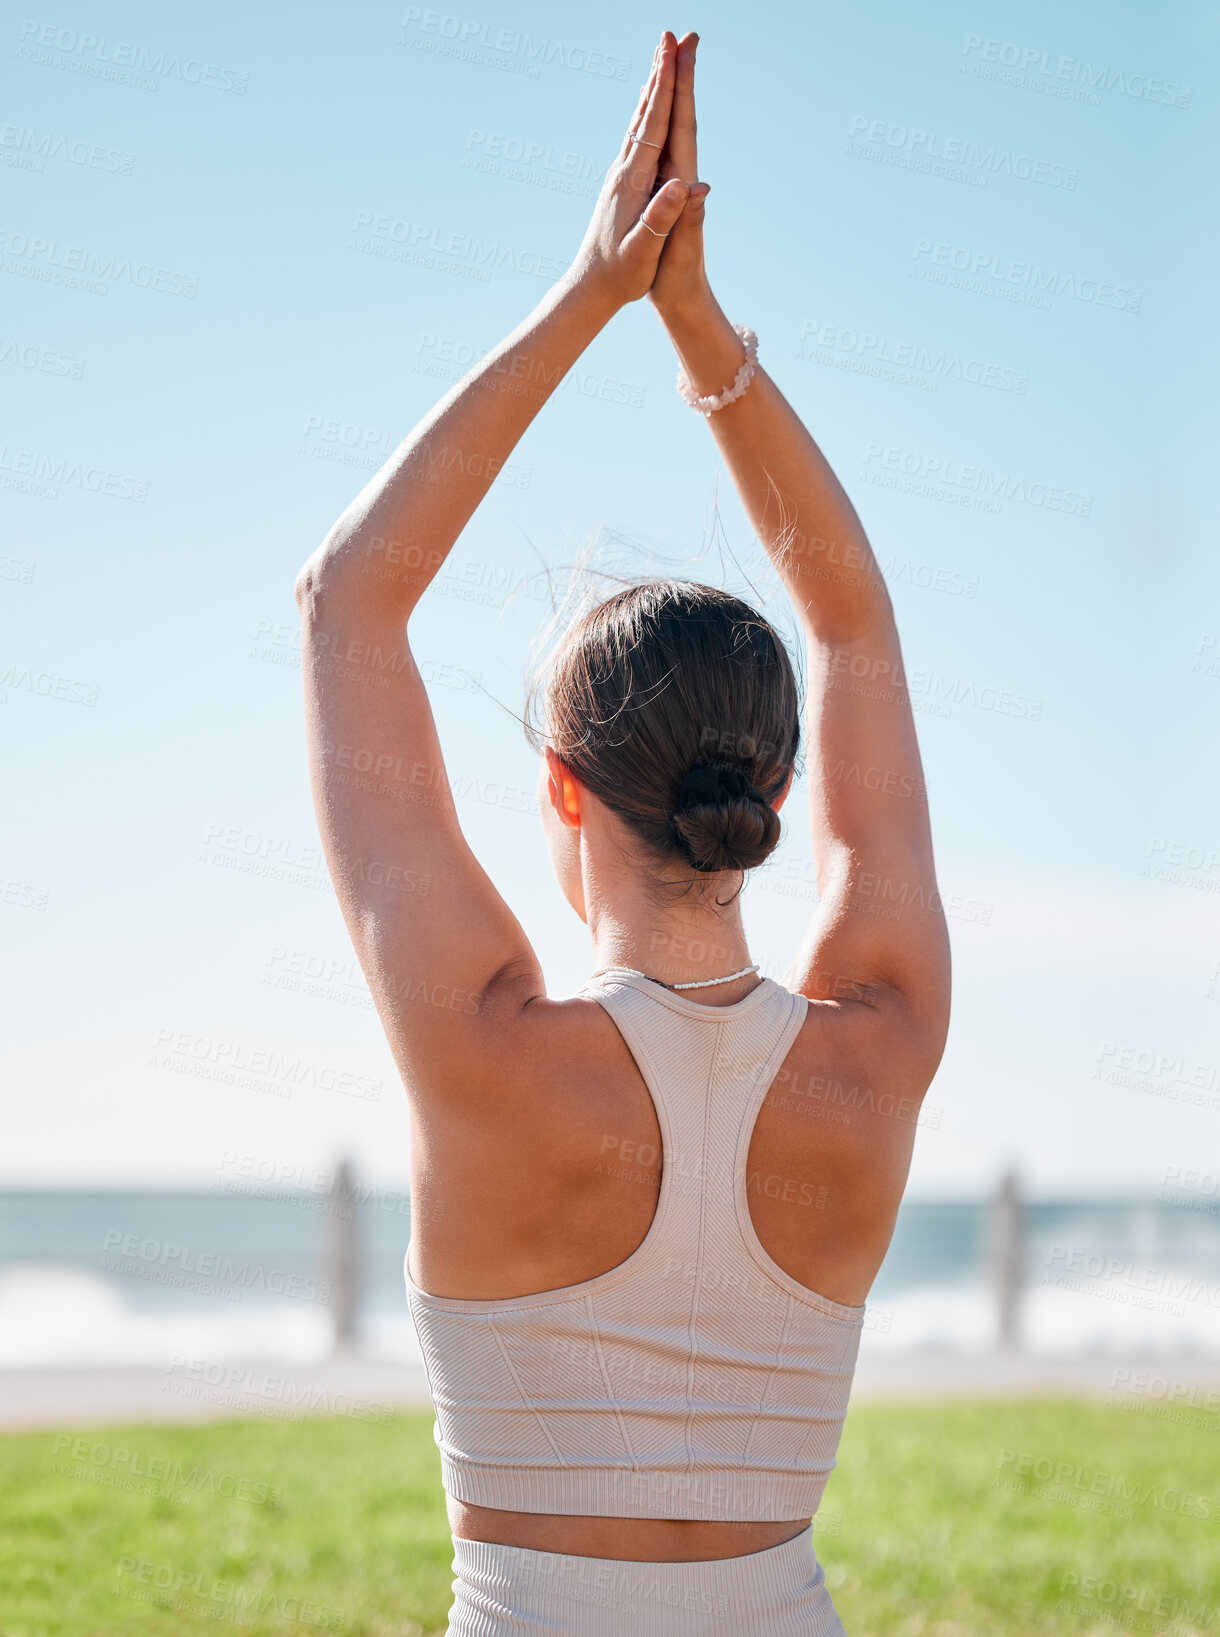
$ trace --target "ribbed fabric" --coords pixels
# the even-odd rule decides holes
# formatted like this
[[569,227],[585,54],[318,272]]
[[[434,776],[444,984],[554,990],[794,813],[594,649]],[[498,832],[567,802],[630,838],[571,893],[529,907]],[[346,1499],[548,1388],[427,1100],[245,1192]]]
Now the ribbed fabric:
[[426,1294],[407,1276],[408,1297],[428,1374],[445,1489],[467,1503],[538,1513],[677,1519],[776,1521],[814,1516],[836,1459],[865,1308],[846,1306],[807,1290],[770,1259],[753,1230],[748,1201],[747,1153],[757,1111],[804,1020],[807,1002],[768,978],[732,1007],[707,1007],[617,968],[585,988],[612,1017],[642,1073],[656,1107],[663,1143],[662,1178],[655,1218],[641,1246],[620,1266],[581,1284],[509,1299],[472,1301]]
[[684,1563],[621,1561],[543,1552],[454,1539],[455,1600],[449,1615],[448,1637],[521,1637],[534,1633],[568,1637],[704,1637],[708,1632],[734,1637],[845,1637],[812,1544],[812,1531],[808,1528],[791,1541],[765,1551],[723,1560]]

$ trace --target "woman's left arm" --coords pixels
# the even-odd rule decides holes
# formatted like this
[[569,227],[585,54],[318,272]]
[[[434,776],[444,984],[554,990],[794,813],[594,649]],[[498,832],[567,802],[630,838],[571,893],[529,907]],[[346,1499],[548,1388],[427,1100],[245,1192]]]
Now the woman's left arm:
[[410,1086],[475,1083],[479,1062],[499,1048],[494,1021],[542,992],[541,971],[521,927],[474,857],[460,829],[426,689],[409,647],[406,621],[528,425],[582,352],[620,307],[648,292],[666,234],[690,194],[682,182],[652,193],[672,96],[676,43],[669,34],[658,49],[627,138],[607,176],[582,246],[571,269],[528,318],[442,399],[346,510],[298,575],[310,776],[319,828],[341,908],[401,1071]]

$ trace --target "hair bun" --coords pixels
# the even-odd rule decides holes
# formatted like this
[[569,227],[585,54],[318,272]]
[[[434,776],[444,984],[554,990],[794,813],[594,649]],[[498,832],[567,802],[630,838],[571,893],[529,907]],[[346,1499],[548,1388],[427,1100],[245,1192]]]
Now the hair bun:
[[747,870],[761,864],[773,850],[781,834],[778,814],[741,768],[721,761],[695,765],[684,777],[669,826],[681,853],[699,871]]
[[702,802],[716,803],[727,798],[736,798],[749,793],[753,788],[741,769],[730,764],[720,762],[695,765],[682,780],[676,811]]

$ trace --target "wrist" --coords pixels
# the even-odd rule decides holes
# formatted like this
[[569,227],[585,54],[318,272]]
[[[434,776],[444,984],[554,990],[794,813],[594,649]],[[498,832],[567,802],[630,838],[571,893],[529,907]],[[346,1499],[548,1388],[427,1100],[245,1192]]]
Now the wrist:
[[552,286],[552,293],[557,303],[586,322],[594,334],[606,325],[626,303],[601,279],[589,269],[574,265]]
[[672,340],[678,345],[680,338],[722,328],[731,330],[730,322],[719,305],[709,285],[705,283],[700,288],[677,299],[654,302],[659,316]]

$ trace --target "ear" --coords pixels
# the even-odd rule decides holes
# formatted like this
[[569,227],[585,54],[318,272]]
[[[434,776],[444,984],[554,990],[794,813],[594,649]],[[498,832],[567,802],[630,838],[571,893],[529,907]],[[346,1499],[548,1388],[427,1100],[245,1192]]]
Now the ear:
[[782,789],[770,805],[777,814],[784,804],[790,792],[794,775],[794,769],[791,769]]
[[549,745],[544,751],[548,772],[548,791],[552,806],[561,823],[570,828],[579,829],[581,825],[581,790],[578,782]]

